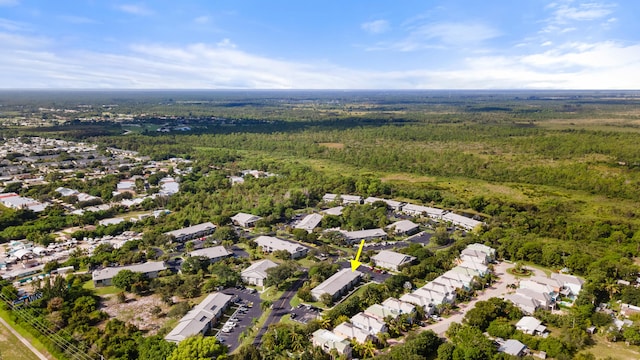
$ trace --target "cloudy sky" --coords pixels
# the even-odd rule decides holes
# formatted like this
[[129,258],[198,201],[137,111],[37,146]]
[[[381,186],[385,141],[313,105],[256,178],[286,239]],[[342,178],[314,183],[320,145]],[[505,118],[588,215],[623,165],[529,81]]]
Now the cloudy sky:
[[640,0],[599,1],[561,0],[415,0],[325,0],[321,1],[265,0],[152,0],[137,2],[114,0],[0,0],[0,88],[67,88],[318,89],[639,89],[640,82]]

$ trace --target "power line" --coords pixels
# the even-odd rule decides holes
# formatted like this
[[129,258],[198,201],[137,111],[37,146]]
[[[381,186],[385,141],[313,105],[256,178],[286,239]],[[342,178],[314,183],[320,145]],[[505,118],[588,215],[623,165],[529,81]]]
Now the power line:
[[0,294],[0,298],[6,302],[11,306],[14,313],[24,321],[50,340],[59,348],[73,359],[78,359],[82,360],[87,359],[93,359],[93,358],[73,344],[50,329],[47,325],[42,323],[38,319],[27,312],[26,309],[17,309],[17,307],[10,303],[6,297]]
[[[50,329],[47,325],[43,323],[37,318],[26,311],[26,309],[20,309],[6,296],[0,292],[0,299],[7,303],[10,307],[13,313],[46,337],[73,360],[94,360],[96,359],[77,346]],[[61,332],[65,331],[55,324],[52,325],[56,326]],[[90,348],[89,351],[93,351]],[[101,356],[96,353],[96,355]]]

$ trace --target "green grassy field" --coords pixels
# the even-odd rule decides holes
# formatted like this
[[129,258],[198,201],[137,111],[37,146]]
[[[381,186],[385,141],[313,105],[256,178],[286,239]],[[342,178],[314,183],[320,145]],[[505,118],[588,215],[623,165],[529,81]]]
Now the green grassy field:
[[620,360],[634,360],[640,358],[640,352],[637,346],[629,346],[622,342],[609,342],[602,336],[597,335],[593,337],[596,342],[596,344],[583,352],[588,353],[592,353],[598,359],[609,357]]
[[[39,358],[25,346],[4,326],[0,326],[0,359],[6,360],[13,359],[37,359]],[[41,342],[28,332],[15,324],[6,310],[0,310],[0,316],[6,321],[13,326],[13,328],[38,350],[49,359],[53,360],[58,359],[50,353]],[[9,356],[14,353],[20,354],[16,357]]]
[[7,328],[0,324],[0,355],[2,359],[38,360],[39,358],[32,352],[16,337],[10,332]]
[[95,287],[92,280],[88,280],[83,286],[83,288],[88,289],[95,290],[96,294],[101,296],[106,295],[111,295],[116,294],[123,291],[114,286],[97,287]]

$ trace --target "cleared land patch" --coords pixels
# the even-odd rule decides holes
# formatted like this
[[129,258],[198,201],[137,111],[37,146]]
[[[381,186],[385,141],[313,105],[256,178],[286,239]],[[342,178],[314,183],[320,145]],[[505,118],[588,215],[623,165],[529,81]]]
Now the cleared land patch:
[[318,143],[319,146],[321,146],[333,149],[342,149],[344,148],[344,144],[342,143],[331,143],[328,142],[324,143]]

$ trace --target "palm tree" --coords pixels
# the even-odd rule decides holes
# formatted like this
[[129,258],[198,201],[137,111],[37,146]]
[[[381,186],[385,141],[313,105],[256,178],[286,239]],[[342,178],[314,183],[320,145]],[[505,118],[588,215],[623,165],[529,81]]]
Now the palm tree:
[[370,357],[368,358],[373,358],[375,355],[376,347],[371,340],[367,340],[362,346],[362,354],[365,358]]
[[268,300],[263,300],[260,305],[261,309],[263,312],[270,308],[272,305],[273,304],[272,301]]
[[291,349],[296,352],[300,351],[304,349],[303,339],[302,335],[296,332],[292,332],[290,333],[291,345]]
[[321,328],[325,329],[329,329],[331,327],[332,323],[331,319],[328,318],[328,317],[324,317],[320,320],[320,324]]
[[354,352],[354,357],[359,357],[363,356],[364,346],[365,345],[360,343],[354,339],[351,339],[351,345],[353,354]]

